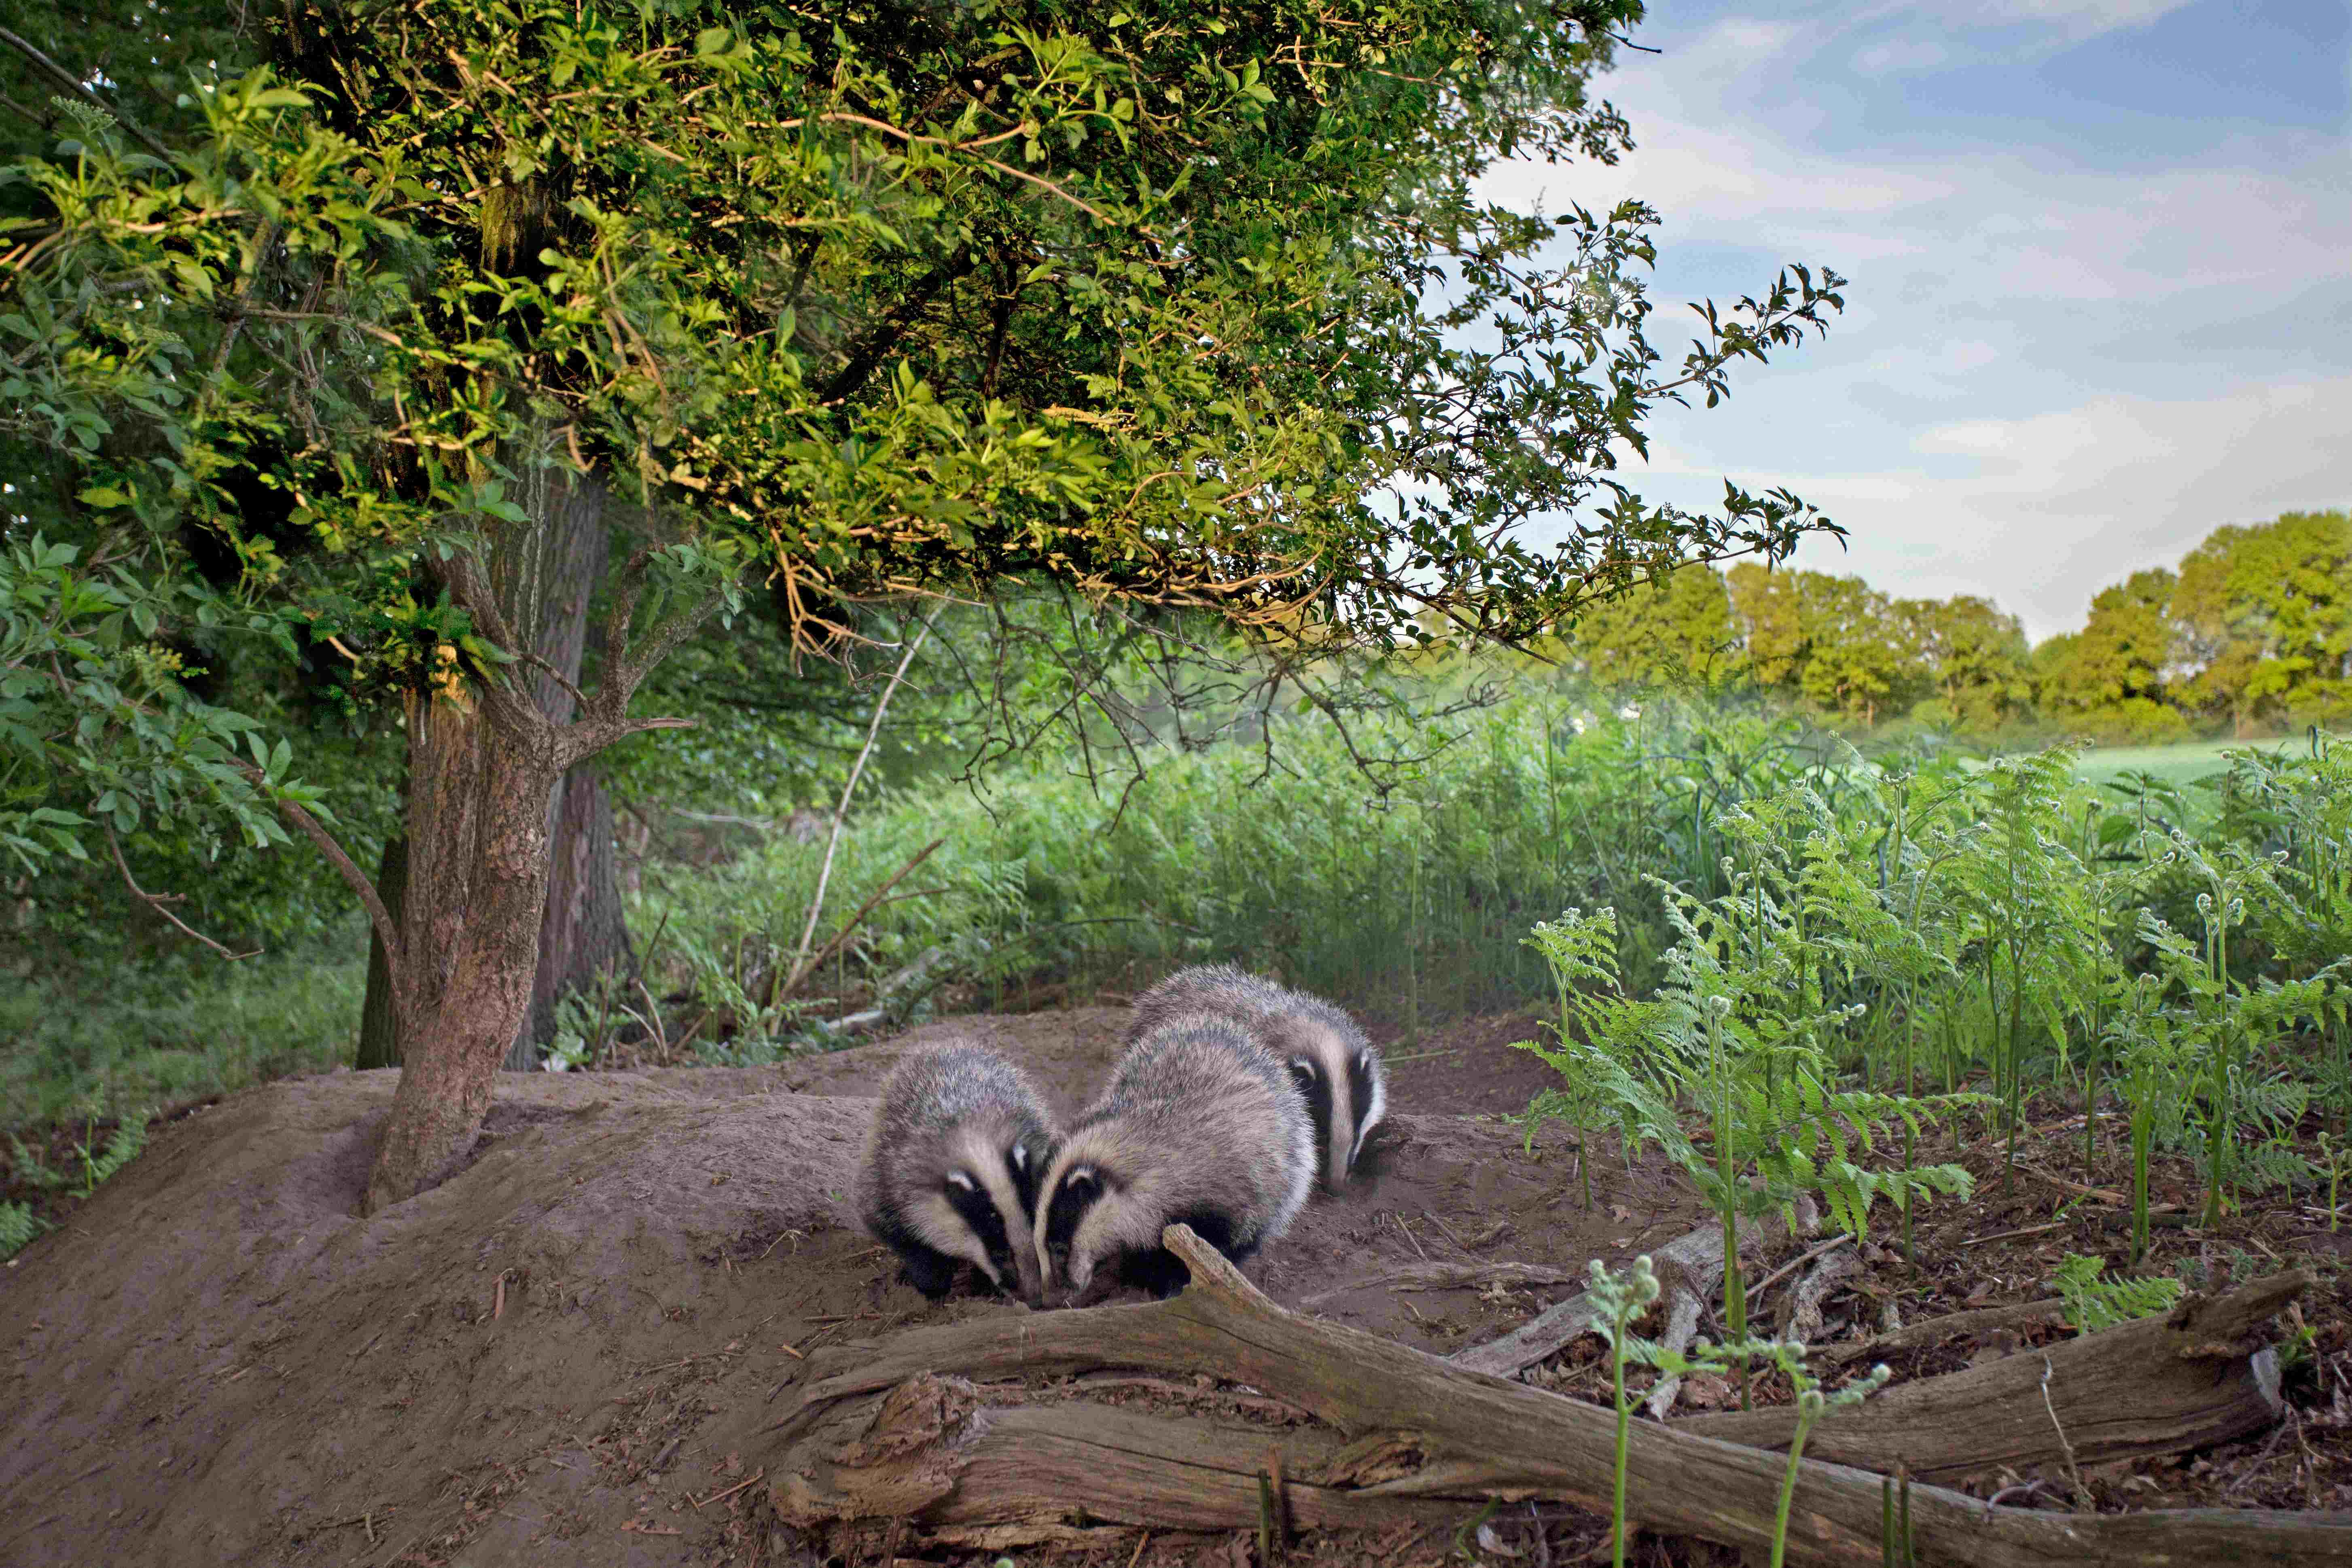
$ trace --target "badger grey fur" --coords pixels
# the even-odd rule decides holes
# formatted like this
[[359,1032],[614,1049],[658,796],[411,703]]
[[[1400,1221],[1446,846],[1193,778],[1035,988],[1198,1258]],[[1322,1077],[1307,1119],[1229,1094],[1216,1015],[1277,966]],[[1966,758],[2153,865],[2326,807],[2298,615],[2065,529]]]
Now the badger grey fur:
[[1139,997],[1127,1039],[1134,1040],[1169,1018],[1183,1014],[1220,1016],[1239,1024],[1289,1068],[1313,1121],[1322,1179],[1328,1190],[1339,1191],[1363,1158],[1366,1139],[1386,1113],[1385,1073],[1380,1053],[1355,1021],[1337,1005],[1223,964],[1181,970]]
[[899,1254],[908,1280],[933,1300],[947,1293],[959,1262],[970,1262],[1000,1289],[1016,1289],[1029,1302],[1040,1300],[1032,1217],[1038,1183],[1051,1152],[1054,1132],[1042,1099],[1029,1078],[993,1049],[975,1042],[955,1041],[912,1051],[888,1074],[860,1167],[856,1204],[867,1232]]
[[1289,1226],[1312,1188],[1316,1160],[1313,1126],[1283,1064],[1228,1018],[1179,1016],[1162,1022],[1127,1048],[1101,1096],[1062,1137],[1039,1191],[1034,1228],[1036,1259],[1049,1299],[1070,1301],[1085,1295],[1100,1268],[1115,1261],[1124,1280],[1170,1296],[1190,1279],[1184,1265],[1160,1244],[1163,1226],[1181,1221],[1237,1264]]

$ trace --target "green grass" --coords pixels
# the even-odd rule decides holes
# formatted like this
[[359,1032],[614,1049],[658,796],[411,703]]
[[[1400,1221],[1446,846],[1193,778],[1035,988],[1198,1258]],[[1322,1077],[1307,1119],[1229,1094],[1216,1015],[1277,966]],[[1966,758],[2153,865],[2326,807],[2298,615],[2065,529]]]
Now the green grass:
[[2258,750],[2273,752],[2287,752],[2298,754],[2305,743],[2299,738],[2257,741],[2204,741],[2154,746],[2101,748],[2082,752],[2075,765],[2076,775],[2087,782],[2105,784],[2129,771],[2146,773],[2178,787],[2227,773],[2224,752],[2236,750]]
[[364,931],[353,919],[310,948],[230,963],[203,960],[144,972],[126,965],[112,973],[63,977],[33,973],[0,984],[0,1121],[10,1129],[134,1113],[295,1074],[323,1070],[351,1059],[365,978]]

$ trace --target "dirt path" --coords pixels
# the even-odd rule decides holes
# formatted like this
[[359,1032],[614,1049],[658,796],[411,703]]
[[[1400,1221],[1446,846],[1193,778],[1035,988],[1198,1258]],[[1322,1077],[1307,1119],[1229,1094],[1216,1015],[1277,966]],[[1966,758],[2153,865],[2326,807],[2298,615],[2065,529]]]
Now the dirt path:
[[[260,1088],[160,1129],[148,1153],[0,1275],[6,1425],[0,1448],[0,1562],[41,1564],[717,1563],[763,1561],[751,1487],[705,1503],[760,1468],[766,1404],[811,1343],[877,1337],[911,1323],[1024,1309],[961,1295],[936,1308],[894,1279],[896,1263],[854,1230],[845,1198],[876,1085],[908,1045],[959,1028],[982,1029],[1025,1061],[1067,1110],[1084,1100],[1113,1053],[1124,1010],[1094,1009],[929,1025],[903,1038],[775,1068],[507,1078],[476,1162],[446,1185],[368,1223],[352,1218],[394,1075],[341,1073]],[[1394,1048],[1396,1125],[1388,1174],[1372,1192],[1316,1205],[1252,1272],[1276,1299],[1441,1352],[1503,1331],[1561,1291],[1395,1293],[1378,1281],[1402,1263],[1481,1258],[1580,1268],[1593,1255],[1623,1259],[1692,1226],[1690,1198],[1657,1174],[1599,1164],[1595,1209],[1580,1208],[1567,1142],[1481,1118],[1524,1105],[1542,1068],[1503,1043],[1526,1035],[1524,1020],[1489,1020]]]

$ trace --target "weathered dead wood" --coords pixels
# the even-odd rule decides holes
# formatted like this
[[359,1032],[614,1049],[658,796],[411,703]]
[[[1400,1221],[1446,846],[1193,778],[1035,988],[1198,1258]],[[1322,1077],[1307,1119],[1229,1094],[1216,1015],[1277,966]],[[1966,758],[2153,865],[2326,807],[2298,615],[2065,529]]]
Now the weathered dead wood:
[[[1661,1350],[1675,1354],[1686,1353],[1694,1342],[1703,1309],[1701,1300],[1685,1284],[1677,1283],[1668,1294],[1666,1327],[1659,1341]],[[1652,1419],[1664,1419],[1679,1394],[1684,1382],[1680,1373],[1670,1373],[1658,1379],[1643,1403]]]
[[1831,1245],[1835,1248],[1815,1261],[1801,1279],[1785,1303],[1780,1321],[1780,1332],[1809,1342],[1820,1337],[1824,1325],[1823,1313],[1827,1300],[1840,1283],[1862,1271],[1861,1261],[1849,1246]]
[[1815,1348],[1815,1355],[1840,1363],[1882,1358],[1891,1352],[1928,1347],[1955,1337],[1972,1336],[1992,1330],[2063,1321],[2063,1301],[2053,1300],[1969,1310],[1922,1321],[1864,1341]]
[[[838,1499],[855,1496],[864,1517],[913,1516],[937,1539],[961,1542],[969,1532],[1002,1542],[1014,1523],[1067,1527],[1075,1518],[1149,1528],[1207,1531],[1249,1528],[1260,1520],[1259,1479],[1267,1474],[1268,1438],[1278,1437],[1288,1516],[1293,1528],[1437,1523],[1460,1511],[1452,1501],[1358,1497],[1345,1442],[1325,1428],[1284,1431],[1234,1422],[1072,1402],[1032,1407],[1017,1404],[1018,1391],[990,1391],[960,1378],[919,1373],[816,1444],[795,1444],[789,1451],[802,1468],[778,1483],[778,1506],[794,1523],[838,1517]],[[812,1448],[829,1448],[829,1457],[808,1463]]]
[[[1580,1291],[1549,1309],[1507,1335],[1454,1353],[1449,1361],[1466,1370],[1509,1377],[1551,1355],[1590,1330],[1594,1308],[1588,1292]],[[1712,1222],[1651,1252],[1653,1265],[1671,1301],[1679,1291],[1704,1301],[1720,1287],[1723,1277],[1722,1234],[1719,1224]],[[1743,1260],[1766,1252],[1788,1239],[1788,1227],[1778,1216],[1745,1227],[1738,1245]],[[1810,1197],[1800,1197],[1798,1230],[1808,1233],[1818,1222],[1818,1213]]]
[[[1895,1386],[1816,1426],[1806,1454],[1886,1471],[1900,1462],[1913,1476],[1932,1480],[2038,1464],[2092,1464],[2151,1454],[2182,1452],[2242,1437],[2271,1426],[2283,1414],[2276,1356],[2262,1336],[2269,1319],[2310,1286],[2314,1276],[2297,1269],[2250,1283],[2216,1298],[2185,1297],[2169,1313],[1937,1377]],[[1688,1416],[1674,1428],[1757,1447],[1784,1449],[1794,1429],[1795,1412],[1783,1408]]]
[[1456,1289],[1475,1289],[1496,1284],[1515,1287],[1535,1287],[1573,1284],[1582,1278],[1580,1272],[1554,1266],[1510,1262],[1473,1263],[1422,1262],[1405,1265],[1302,1300],[1297,1305],[1307,1309],[1361,1289],[1383,1288],[1401,1292],[1432,1291]]
[[[1153,1528],[1245,1528],[1255,1523],[1268,1428],[1082,1407],[1002,1408],[963,1383],[1122,1368],[1181,1376],[1213,1374],[1309,1412],[1327,1431],[1297,1427],[1280,1436],[1287,1492],[1299,1524],[1376,1524],[1428,1505],[1542,1499],[1607,1510],[1615,1420],[1605,1410],[1448,1363],[1375,1336],[1280,1310],[1182,1226],[1163,1237],[1192,1270],[1192,1286],[1168,1302],[1002,1317],[908,1333],[878,1345],[816,1352],[768,1458],[771,1495],[783,1522],[803,1529],[869,1528],[886,1517],[948,1526],[965,1542],[1008,1545],[1114,1520]],[[1919,1562],[1998,1568],[2092,1563],[2118,1568],[2209,1563],[2352,1564],[2352,1515],[2204,1510],[2121,1516],[2061,1515],[1989,1506],[1952,1491],[1915,1485],[1910,1510]],[[1644,1529],[1767,1551],[1785,1458],[1669,1427],[1636,1422],[1630,1437],[1628,1512]],[[1790,1562],[1871,1566],[1881,1562],[1882,1477],[1807,1458],[1801,1466],[1788,1544]]]

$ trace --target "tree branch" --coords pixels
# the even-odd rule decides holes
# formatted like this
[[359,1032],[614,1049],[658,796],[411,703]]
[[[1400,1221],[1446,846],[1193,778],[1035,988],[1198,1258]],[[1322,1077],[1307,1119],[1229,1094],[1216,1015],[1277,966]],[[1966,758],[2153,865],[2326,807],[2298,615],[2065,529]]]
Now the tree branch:
[[290,800],[269,794],[267,776],[257,766],[239,761],[232,763],[317,847],[356,895],[368,913],[374,931],[384,948],[387,968],[397,990],[402,952],[398,926],[385,908],[373,883],[358,868],[341,846],[306,809]]
[[[448,586],[454,597],[498,646],[512,654],[519,662],[542,664],[530,645],[507,620],[476,556],[469,552],[460,552],[431,564],[429,570]],[[502,677],[481,682],[483,700],[498,718],[525,735],[535,738],[554,736],[561,733],[528,694]]]
[[234,952],[219,942],[194,930],[164,906],[184,900],[184,896],[150,893],[140,887],[131,873],[113,828],[108,825],[104,830],[116,865],[127,888],[132,894],[184,933],[232,962],[258,955],[260,948],[243,953]]
[[15,31],[0,26],[0,41],[16,49],[52,79],[113,119],[167,165],[173,160],[169,149],[119,107],[107,103],[78,78]]
[[973,271],[974,261],[967,250],[933,268],[901,298],[899,303],[847,352],[844,366],[818,390],[818,401],[829,406],[841,401],[860,388],[887,354],[906,336],[942,289]]
[[864,745],[851,771],[832,825],[824,858],[804,928],[796,952],[791,979],[782,989],[787,993],[805,973],[808,952],[821,910],[847,810],[892,697],[933,626],[941,607],[934,604],[915,637],[910,640],[876,705]]

